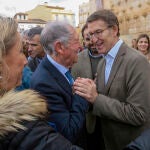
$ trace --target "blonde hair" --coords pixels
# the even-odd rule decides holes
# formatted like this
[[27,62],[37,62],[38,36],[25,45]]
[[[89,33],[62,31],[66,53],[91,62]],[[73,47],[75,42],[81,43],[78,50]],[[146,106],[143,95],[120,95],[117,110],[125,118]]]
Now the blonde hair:
[[[2,86],[2,82],[7,79],[8,75],[7,70],[9,69],[5,62],[4,63],[3,57],[7,55],[10,50],[14,45],[16,43],[17,35],[17,31],[18,25],[16,21],[12,18],[8,17],[0,16],[0,83]],[[7,68],[5,72],[3,71],[4,69],[2,68]]]

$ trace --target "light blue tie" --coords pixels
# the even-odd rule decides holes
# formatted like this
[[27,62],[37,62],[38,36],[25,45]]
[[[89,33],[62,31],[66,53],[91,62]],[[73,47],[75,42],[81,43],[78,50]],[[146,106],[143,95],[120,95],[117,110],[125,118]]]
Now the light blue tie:
[[65,73],[65,74],[70,83],[70,85],[73,85],[74,81],[74,80],[69,70]]

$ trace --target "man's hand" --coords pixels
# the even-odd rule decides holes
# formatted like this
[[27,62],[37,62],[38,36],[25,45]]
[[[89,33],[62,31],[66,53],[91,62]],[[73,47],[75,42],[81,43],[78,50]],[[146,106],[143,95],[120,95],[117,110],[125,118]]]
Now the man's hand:
[[73,85],[74,92],[79,95],[83,97],[88,101],[91,103],[94,103],[95,100],[98,95],[96,88],[96,85],[93,80],[86,78],[80,78],[80,77],[76,79]]

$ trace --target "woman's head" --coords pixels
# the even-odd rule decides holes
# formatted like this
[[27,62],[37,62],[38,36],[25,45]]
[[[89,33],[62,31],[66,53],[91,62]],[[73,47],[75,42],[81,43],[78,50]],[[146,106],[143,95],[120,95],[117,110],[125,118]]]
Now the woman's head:
[[7,17],[0,16],[0,57],[0,90],[9,90],[13,88],[14,88],[20,84],[21,84],[22,72],[22,70],[27,61],[23,53],[22,52],[22,43],[20,35],[17,30],[18,26],[15,20],[11,18]]
[[146,34],[140,34],[138,38],[137,39],[137,49],[143,53],[145,56],[148,52],[149,54],[150,43],[149,36]]

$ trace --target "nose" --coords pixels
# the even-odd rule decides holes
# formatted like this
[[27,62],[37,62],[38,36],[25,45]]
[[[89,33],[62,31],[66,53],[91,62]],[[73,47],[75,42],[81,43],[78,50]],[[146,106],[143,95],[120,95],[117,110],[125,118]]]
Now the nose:
[[34,48],[33,47],[29,42],[28,47],[28,51],[30,51]]
[[90,42],[94,44],[94,42],[95,44],[98,39],[94,36],[92,36]]
[[28,49],[28,55],[31,55],[32,51],[32,46],[29,46]]
[[93,41],[94,40],[90,39],[89,44],[91,47],[93,45]]

